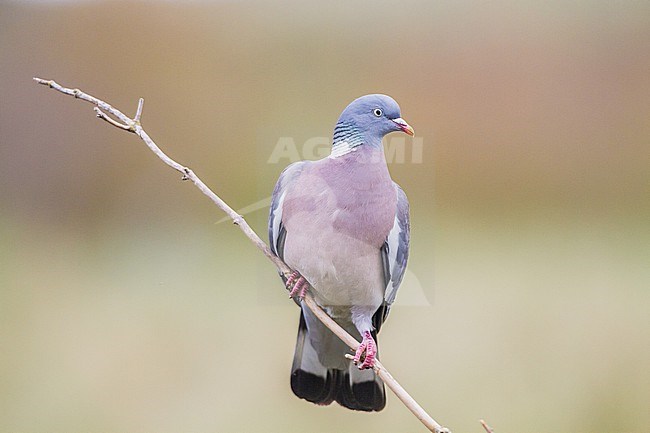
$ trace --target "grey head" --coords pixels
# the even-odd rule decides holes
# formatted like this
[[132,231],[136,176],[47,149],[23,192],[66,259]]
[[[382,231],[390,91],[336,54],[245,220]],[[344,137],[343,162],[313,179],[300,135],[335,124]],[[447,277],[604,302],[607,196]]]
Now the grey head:
[[390,132],[401,131],[413,136],[414,132],[410,125],[401,118],[400,107],[394,99],[386,95],[380,94],[372,94],[357,98],[344,109],[335,127],[333,139],[332,158],[350,152],[359,145],[381,146],[381,139]]

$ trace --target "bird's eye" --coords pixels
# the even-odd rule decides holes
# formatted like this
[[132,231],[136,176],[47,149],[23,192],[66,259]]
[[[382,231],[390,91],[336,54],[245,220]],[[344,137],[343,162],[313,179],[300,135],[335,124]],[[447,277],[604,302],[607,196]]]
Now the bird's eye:
[[373,111],[373,114],[377,117],[381,117],[383,115],[383,111],[381,109],[377,108],[376,107]]

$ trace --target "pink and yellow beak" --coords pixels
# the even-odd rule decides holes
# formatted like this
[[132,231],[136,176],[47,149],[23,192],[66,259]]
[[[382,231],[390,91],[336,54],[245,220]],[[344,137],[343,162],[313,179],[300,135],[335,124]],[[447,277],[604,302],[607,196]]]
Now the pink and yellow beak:
[[396,123],[400,130],[407,134],[411,136],[414,136],[414,130],[406,121],[401,118],[392,119],[392,120],[395,124]]

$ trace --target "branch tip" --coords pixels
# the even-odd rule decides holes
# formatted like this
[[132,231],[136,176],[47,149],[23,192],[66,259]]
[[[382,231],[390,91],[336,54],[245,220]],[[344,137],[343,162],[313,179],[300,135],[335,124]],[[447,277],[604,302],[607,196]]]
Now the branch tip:
[[141,98],[139,100],[137,109],[136,114],[133,120],[135,124],[140,125],[140,120],[142,115],[144,100],[145,99]]
[[42,85],[46,85],[51,88],[54,87],[54,81],[52,80],[47,80],[36,77],[33,77],[33,80]]
[[494,430],[482,419],[478,420],[486,431],[488,433],[494,433]]

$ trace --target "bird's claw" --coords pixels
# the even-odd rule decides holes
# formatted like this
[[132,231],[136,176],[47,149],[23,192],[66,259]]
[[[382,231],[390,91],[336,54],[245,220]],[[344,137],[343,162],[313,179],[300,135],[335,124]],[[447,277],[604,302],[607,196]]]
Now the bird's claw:
[[[360,370],[371,368],[373,368],[375,363],[377,352],[377,348],[376,343],[371,335],[370,331],[365,331],[363,336],[363,340],[357,350],[353,359],[354,364],[357,365]],[[363,357],[363,361],[361,361],[362,355]]]
[[309,283],[299,272],[295,271],[287,278],[286,286],[290,291],[289,295],[291,299],[296,297],[300,300],[304,298],[309,287]]

